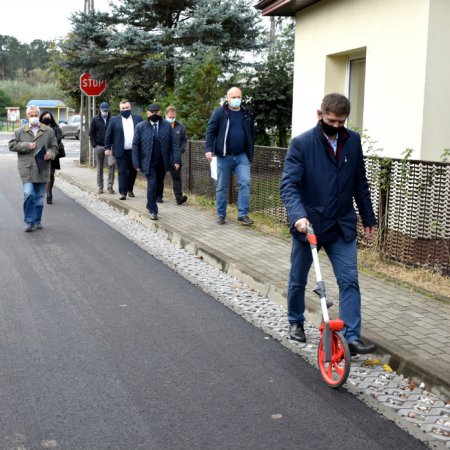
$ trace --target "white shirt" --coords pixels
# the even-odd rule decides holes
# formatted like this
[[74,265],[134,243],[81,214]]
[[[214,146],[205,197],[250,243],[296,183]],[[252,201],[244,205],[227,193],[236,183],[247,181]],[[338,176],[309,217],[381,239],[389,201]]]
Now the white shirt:
[[125,150],[129,150],[132,148],[132,144],[134,135],[134,125],[132,116],[130,114],[129,118],[125,119],[126,118],[122,117],[122,122],[124,133],[124,148]]

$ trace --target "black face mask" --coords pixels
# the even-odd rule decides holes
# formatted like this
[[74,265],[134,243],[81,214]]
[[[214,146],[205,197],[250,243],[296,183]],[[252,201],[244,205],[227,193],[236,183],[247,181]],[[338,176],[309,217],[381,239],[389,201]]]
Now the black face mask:
[[51,119],[49,118],[44,118],[40,121],[44,124],[48,126],[51,124]]
[[342,131],[344,128],[343,126],[339,127],[334,127],[324,122],[323,119],[320,120],[323,132],[328,136],[334,136]]
[[151,115],[150,115],[148,119],[152,122],[156,123],[157,122],[160,120],[160,116],[157,114],[153,114]]
[[131,113],[131,110],[122,110],[124,111],[120,111],[121,116],[125,118],[126,118],[130,117]]

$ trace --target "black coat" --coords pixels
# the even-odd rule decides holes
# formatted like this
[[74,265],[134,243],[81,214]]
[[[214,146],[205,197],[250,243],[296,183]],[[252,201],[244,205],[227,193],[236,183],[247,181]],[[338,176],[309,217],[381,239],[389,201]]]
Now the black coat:
[[92,119],[89,132],[90,140],[92,147],[100,146],[104,146],[104,141],[107,127],[109,124],[111,118],[111,114],[108,114],[106,121],[106,124],[100,113]]
[[[55,134],[56,140],[57,138],[58,150],[62,147],[63,148],[65,147],[64,146],[62,142],[62,132],[59,126],[55,124],[52,128]],[[61,169],[60,162],[60,158],[58,154],[55,158],[55,159],[51,160],[51,168],[56,170],[60,170]]]
[[[153,127],[148,120],[140,123],[136,126],[133,142],[132,155],[133,165],[135,169],[139,169],[148,175],[150,168],[150,164],[153,147]],[[161,120],[159,123],[158,136],[165,172],[169,170],[172,165],[181,163],[179,150],[176,136],[171,125],[166,120]]]
[[319,243],[323,243],[335,240],[338,229],[347,241],[355,240],[357,232],[357,217],[353,204],[355,200],[364,227],[369,227],[376,224],[376,219],[372,207],[369,188],[366,176],[360,136],[347,128],[339,137],[342,147],[339,160],[331,153],[328,142],[319,123],[316,127],[296,137],[292,140],[286,156],[280,187],[282,199],[287,211],[291,225],[291,231],[294,237],[304,239],[294,228],[294,224],[301,218],[308,218],[312,224]]

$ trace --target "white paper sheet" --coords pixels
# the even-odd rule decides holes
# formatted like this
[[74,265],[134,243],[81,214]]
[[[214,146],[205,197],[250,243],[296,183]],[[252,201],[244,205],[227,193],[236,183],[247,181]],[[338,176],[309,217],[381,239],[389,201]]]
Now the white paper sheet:
[[218,157],[214,156],[211,161],[210,164],[211,174],[211,178],[217,180],[217,158]]

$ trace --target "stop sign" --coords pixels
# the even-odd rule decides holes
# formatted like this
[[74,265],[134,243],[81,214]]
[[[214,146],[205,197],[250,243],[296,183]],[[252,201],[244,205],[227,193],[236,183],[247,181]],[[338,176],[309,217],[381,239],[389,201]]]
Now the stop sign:
[[97,80],[93,79],[91,73],[83,73],[80,77],[80,88],[86,95],[91,96],[99,96],[106,88],[106,80]]

